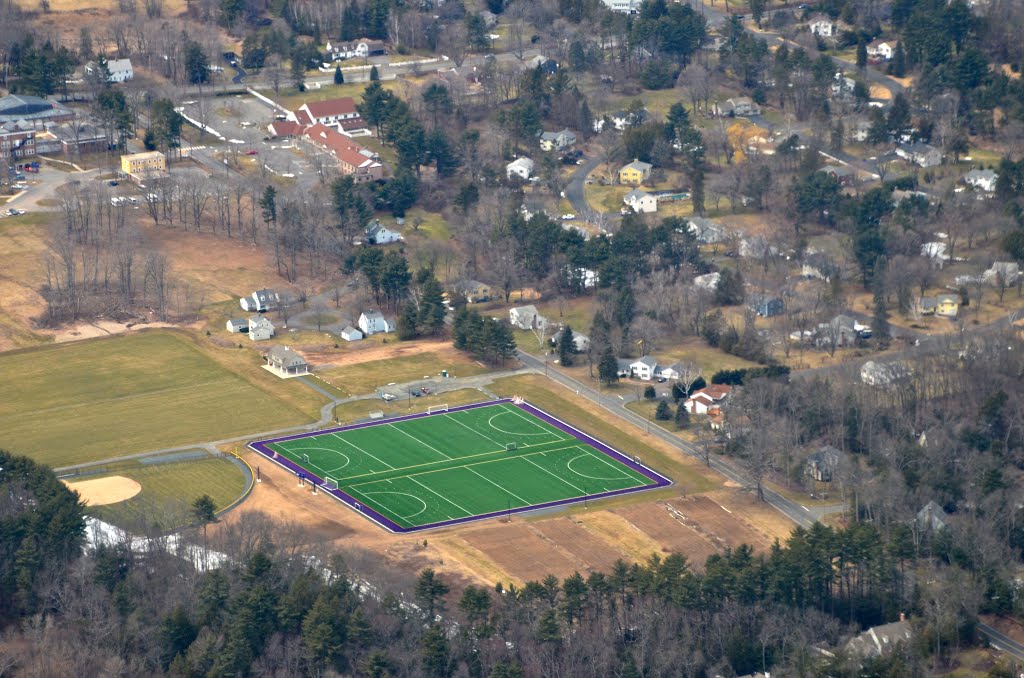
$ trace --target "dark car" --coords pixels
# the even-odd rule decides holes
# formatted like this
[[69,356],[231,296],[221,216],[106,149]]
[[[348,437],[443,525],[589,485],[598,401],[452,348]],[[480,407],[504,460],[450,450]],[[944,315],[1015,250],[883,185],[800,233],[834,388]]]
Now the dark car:
[[420,392],[415,390],[412,390],[409,392],[411,397],[417,397],[415,398],[421,397],[421,393]]
[[118,186],[119,184],[119,182],[115,180],[108,181],[110,186]]

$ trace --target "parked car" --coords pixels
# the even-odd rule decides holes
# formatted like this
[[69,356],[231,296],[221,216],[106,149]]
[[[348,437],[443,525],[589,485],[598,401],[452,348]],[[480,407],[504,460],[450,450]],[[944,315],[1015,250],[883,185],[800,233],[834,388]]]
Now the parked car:
[[245,152],[245,155],[252,156],[254,156],[258,154],[258,150],[254,149],[250,149]]
[[418,391],[416,390],[412,390],[409,392],[411,397],[421,397],[422,394]]
[[431,393],[431,389],[425,386],[420,388],[421,393],[423,394],[427,394]]
[[561,218],[566,221],[571,220],[575,220],[577,215],[573,214],[563,214]]
[[110,186],[118,186],[119,184],[119,182],[115,180],[108,181]]
[[386,402],[391,402],[391,401],[396,399],[396,396],[390,393],[385,392],[381,394],[381,398]]

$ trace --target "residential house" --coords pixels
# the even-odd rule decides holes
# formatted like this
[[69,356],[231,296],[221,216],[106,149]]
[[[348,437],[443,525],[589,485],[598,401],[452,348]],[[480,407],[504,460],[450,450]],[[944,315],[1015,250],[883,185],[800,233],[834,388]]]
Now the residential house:
[[0,97],[0,124],[7,123],[16,123],[23,128],[33,127],[42,128],[45,123],[51,122],[55,123],[68,121],[74,119],[75,113],[60,102],[47,100],[36,96],[19,94]]
[[346,43],[337,43],[333,44],[329,41],[325,46],[326,50],[335,61],[356,58],[365,58],[371,56],[375,56],[386,55],[387,51],[385,42],[378,40],[360,39]]
[[617,12],[628,14],[637,14],[642,4],[642,0],[601,0],[610,11]]
[[[106,80],[111,83],[121,83],[134,78],[134,71],[130,59],[127,58],[123,59],[106,60],[106,66],[109,74]],[[99,65],[95,62],[88,62],[84,68],[84,73],[88,75],[92,75],[97,72]]]
[[767,256],[776,256],[779,252],[777,247],[769,242],[764,236],[758,235],[750,238],[741,239],[738,249],[739,256],[746,258],[763,259]]
[[830,88],[833,97],[844,100],[850,99],[853,95],[856,83],[853,79],[840,73],[836,73],[832,84]]
[[719,115],[726,116],[745,116],[760,115],[760,107],[749,97],[728,98],[719,110]]
[[784,309],[784,302],[780,297],[760,294],[751,296],[748,302],[751,308],[761,317],[773,317],[781,314]]
[[722,384],[711,384],[693,393],[684,402],[684,407],[689,414],[710,414],[719,409],[723,400],[725,400],[731,391],[731,386]]
[[309,373],[309,366],[303,357],[291,348],[284,346],[273,346],[266,356],[267,366],[278,372],[283,376],[295,376]]
[[1000,278],[1003,286],[1012,286],[1016,283],[1020,275],[1020,269],[1017,262],[994,262],[991,267],[982,274],[983,281],[996,286],[1000,285]]
[[493,293],[491,287],[484,283],[474,280],[465,280],[458,285],[458,291],[464,295],[467,303],[480,303],[490,301]]
[[829,164],[824,166],[819,170],[835,179],[841,186],[846,186],[854,183],[857,177],[856,170],[847,166],[836,164]]
[[832,276],[838,274],[838,268],[834,262],[827,256],[818,252],[814,252],[805,256],[801,266],[801,276],[808,278],[814,278],[830,282]]
[[529,180],[534,168],[534,161],[527,157],[521,157],[506,165],[506,174],[508,179],[516,177],[524,181]]
[[929,195],[923,191],[895,189],[892,193],[892,200],[894,205],[898,206],[905,200],[923,200],[927,203],[931,202]]
[[942,507],[933,500],[927,503],[917,514],[915,522],[920,529],[934,531],[938,531],[945,528],[949,522],[949,516]]
[[352,176],[356,183],[364,183],[382,179],[384,175],[384,165],[379,161],[376,153],[359,145],[343,134],[330,127],[321,124],[317,124],[304,129],[303,136],[313,143],[332,153],[337,161],[340,172],[344,175]]
[[363,334],[360,330],[355,328],[348,324],[341,332],[341,337],[343,340],[351,342],[360,340],[364,338]]
[[245,311],[262,313],[277,307],[281,302],[280,295],[272,290],[267,289],[263,289],[254,292],[250,297],[245,297],[240,300],[240,306]]
[[155,151],[121,155],[121,173],[137,183],[141,182],[150,177],[166,175],[167,171],[166,157],[162,152]]
[[821,16],[812,18],[808,25],[809,31],[814,35],[825,38],[831,38],[837,35],[838,30],[836,23],[827,17]]
[[264,315],[257,314],[250,317],[248,321],[248,330],[249,338],[254,341],[268,340],[274,336],[275,332],[275,328],[269,318]]
[[964,177],[964,182],[969,185],[979,190],[990,193],[995,191],[998,175],[995,171],[988,169],[981,170],[977,169],[973,169],[966,173]]
[[24,128],[13,122],[0,123],[0,158],[14,159],[33,156],[37,154],[36,141],[36,130],[29,128]]
[[925,243],[921,245],[921,256],[931,260],[934,265],[940,268],[950,259],[949,255],[946,253],[947,249],[947,244],[943,242],[935,241]]
[[395,323],[384,317],[379,310],[369,310],[362,313],[358,320],[358,328],[362,331],[364,335],[369,336],[378,333],[389,333],[395,331]]
[[952,294],[941,294],[936,297],[935,315],[941,317],[954,318],[958,315],[959,300],[959,296]]
[[646,108],[630,112],[620,110],[595,119],[593,125],[594,132],[601,132],[607,119],[617,131],[623,131],[628,128],[640,124],[646,119],[647,115]]
[[[572,336],[573,344],[577,353],[585,353],[590,349],[591,343],[588,336],[579,332],[573,331]],[[551,343],[553,346],[557,346],[561,340],[562,331],[560,328],[551,338]]]
[[684,369],[682,363],[676,362],[669,366],[665,367],[659,366],[655,376],[661,378],[672,381],[678,380],[680,377]]
[[827,445],[807,457],[805,464],[805,474],[818,482],[831,482],[838,467],[842,452],[834,447]]
[[575,133],[568,129],[564,129],[558,132],[543,132],[540,136],[540,146],[543,151],[562,151],[575,145],[577,140]]
[[868,58],[884,61],[890,61],[893,57],[895,49],[894,43],[883,39],[876,39],[868,44],[866,47]]
[[929,168],[941,164],[942,160],[942,155],[941,151],[933,146],[923,142],[915,142],[913,143],[901,143],[896,147],[895,152],[897,156],[907,161],[918,165],[924,168]]
[[695,277],[693,282],[696,287],[713,292],[717,290],[721,276],[721,274],[717,271]]
[[836,316],[828,322],[819,324],[814,334],[816,345],[821,348],[830,347],[844,347],[854,345],[861,336],[860,325],[851,317],[841,314]]
[[635,378],[645,381],[649,381],[655,378],[657,367],[657,360],[651,356],[644,356],[628,363],[628,377]]
[[629,208],[638,213],[657,213],[658,205],[657,197],[638,188],[635,188],[625,195],[623,201]]
[[689,230],[700,243],[707,244],[715,244],[723,242],[728,239],[728,234],[723,226],[712,220],[702,217],[688,217],[688,226]]
[[869,386],[880,387],[887,387],[908,379],[912,374],[910,367],[899,361],[884,363],[873,361],[868,361],[862,365],[860,372],[861,381]]
[[619,183],[624,184],[639,185],[648,180],[654,167],[649,163],[636,160],[622,167],[618,173]]
[[900,621],[873,627],[853,638],[846,644],[845,649],[848,655],[866,660],[889,655],[902,643],[909,643],[913,637],[912,625],[901,616]]
[[558,62],[543,55],[538,55],[526,62],[531,69],[540,69],[544,74],[552,75],[558,71],[559,66]]
[[869,136],[872,125],[870,120],[863,118],[856,119],[849,125],[848,130],[852,140],[859,143],[863,143],[867,141]]
[[918,300],[917,308],[919,315],[934,315],[936,310],[936,297],[932,296],[921,296]]
[[547,319],[539,313],[534,305],[524,305],[526,306],[515,307],[509,310],[509,318],[512,326],[521,329],[528,330],[543,327],[547,325]]
[[247,333],[249,328],[249,323],[247,319],[229,319],[226,324],[226,328],[229,333]]
[[344,120],[354,120],[361,119],[354,100],[350,96],[341,98],[310,102],[305,103],[297,109],[289,114],[289,120],[308,126],[318,124],[329,126],[335,126]]
[[373,245],[378,245],[387,244],[403,240],[403,236],[397,231],[391,229],[383,225],[380,220],[375,218],[370,221],[366,228],[366,243]]

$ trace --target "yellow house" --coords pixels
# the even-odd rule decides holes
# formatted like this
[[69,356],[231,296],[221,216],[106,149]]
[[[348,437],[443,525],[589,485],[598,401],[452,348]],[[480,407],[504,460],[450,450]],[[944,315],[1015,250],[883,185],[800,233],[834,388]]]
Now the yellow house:
[[166,157],[162,152],[156,151],[121,155],[121,172],[136,179],[149,175],[166,173],[167,168],[166,161]]
[[957,295],[946,294],[936,296],[936,303],[935,314],[939,316],[946,317],[955,318],[958,313],[959,300]]
[[620,183],[625,184],[639,185],[646,181],[650,176],[653,165],[637,160],[634,161],[622,167],[618,173]]
[[465,295],[467,303],[479,303],[489,301],[493,295],[491,287],[484,283],[473,280],[469,280],[462,283],[461,290]]

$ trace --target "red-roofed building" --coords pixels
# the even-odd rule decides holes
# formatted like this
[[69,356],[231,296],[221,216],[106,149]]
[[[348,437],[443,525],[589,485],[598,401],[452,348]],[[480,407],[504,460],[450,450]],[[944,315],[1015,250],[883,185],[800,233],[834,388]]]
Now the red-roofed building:
[[304,130],[303,135],[312,142],[331,152],[338,162],[339,169],[343,175],[352,175],[357,183],[379,180],[384,177],[384,167],[375,153],[359,145],[343,134],[332,128],[322,124],[317,124]]
[[694,393],[684,402],[684,406],[687,411],[692,414],[717,414],[720,410],[720,403],[728,396],[731,391],[731,386],[718,384],[712,384]]
[[280,120],[272,122],[268,127],[268,131],[272,137],[291,137],[300,136],[305,128],[302,124],[288,120]]

